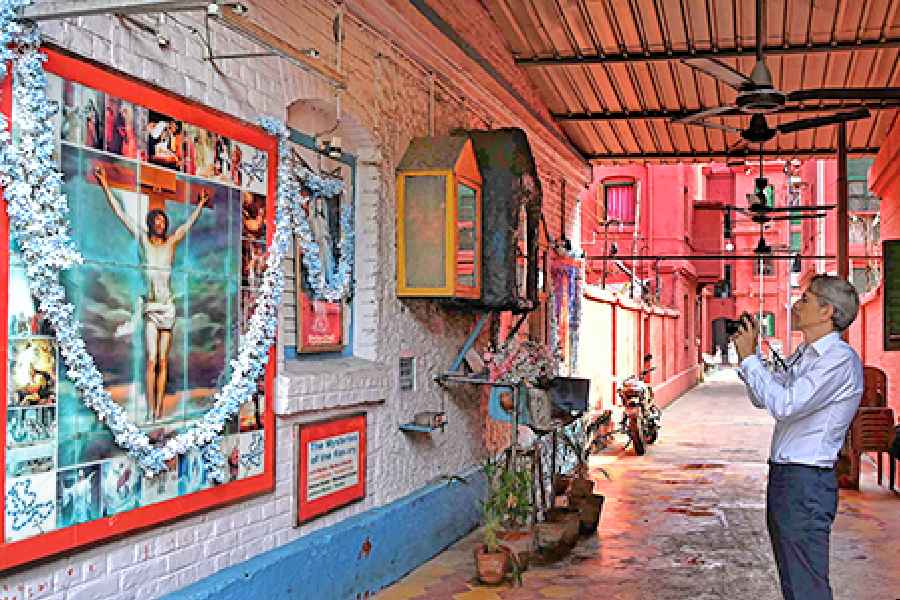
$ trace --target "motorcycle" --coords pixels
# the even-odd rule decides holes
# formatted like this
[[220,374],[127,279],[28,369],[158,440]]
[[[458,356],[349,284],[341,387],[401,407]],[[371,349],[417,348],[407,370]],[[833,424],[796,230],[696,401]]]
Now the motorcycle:
[[645,455],[647,445],[653,444],[658,438],[661,418],[661,413],[654,401],[652,388],[649,382],[649,374],[656,368],[650,365],[653,356],[649,354],[644,357],[644,368],[640,374],[627,377],[618,388],[617,394],[624,409],[621,420],[617,427],[612,427],[612,411],[606,410],[589,423],[587,429],[591,439],[591,451],[595,452],[606,447],[612,435],[619,434],[629,435],[629,443],[634,447],[636,455]]

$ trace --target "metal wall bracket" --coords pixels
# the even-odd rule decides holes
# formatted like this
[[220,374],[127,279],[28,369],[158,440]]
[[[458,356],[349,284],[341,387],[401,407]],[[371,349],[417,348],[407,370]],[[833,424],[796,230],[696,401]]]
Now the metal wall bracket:
[[113,2],[105,0],[47,0],[24,8],[21,18],[33,21],[54,20],[109,14],[144,14],[166,12],[206,11],[210,3],[196,0],[121,0]]
[[318,53],[316,49],[298,48],[245,17],[246,7],[240,2],[217,0],[209,1],[183,0],[47,0],[21,10],[21,19],[33,21],[57,20],[89,16],[117,14],[122,15],[132,15],[158,13],[202,11],[212,20],[264,48],[267,52],[215,55],[210,51],[210,60],[229,58],[249,58],[267,56],[279,56],[306,71],[319,75],[338,89],[346,89],[346,77],[335,69],[316,60]]

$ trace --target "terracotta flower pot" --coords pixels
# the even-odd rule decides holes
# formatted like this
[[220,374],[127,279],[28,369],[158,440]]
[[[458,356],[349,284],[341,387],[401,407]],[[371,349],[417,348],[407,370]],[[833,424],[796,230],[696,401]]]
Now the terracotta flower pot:
[[576,509],[555,508],[548,511],[548,521],[560,523],[564,525],[562,539],[563,545],[570,547],[574,546],[577,541],[580,529],[580,520],[579,513]]
[[605,497],[599,494],[593,494],[576,500],[576,507],[579,513],[580,529],[581,533],[586,534],[596,531],[598,526],[603,504]]
[[486,546],[482,544],[475,548],[474,554],[477,576],[482,583],[490,585],[495,585],[503,582],[507,571],[509,558],[507,553],[501,550],[494,552],[488,552]]
[[536,548],[536,536],[534,531],[530,529],[524,529],[522,530],[502,530],[498,532],[497,537],[505,549],[509,550],[513,558],[517,563],[520,571],[527,570],[530,560]]
[[544,521],[535,525],[535,532],[538,549],[538,553],[535,557],[536,560],[544,564],[558,560],[567,554],[569,550],[569,546],[563,541],[569,526],[565,523],[561,522]]

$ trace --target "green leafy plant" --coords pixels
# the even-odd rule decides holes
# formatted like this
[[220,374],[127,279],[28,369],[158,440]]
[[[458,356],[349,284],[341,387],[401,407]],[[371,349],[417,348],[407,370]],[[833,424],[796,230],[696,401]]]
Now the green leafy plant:
[[501,517],[490,510],[485,510],[484,514],[483,537],[483,541],[487,552],[491,553],[495,553],[499,551],[499,544],[497,534],[501,527]]
[[487,460],[483,468],[488,484],[487,496],[481,503],[483,526],[483,541],[486,551],[490,553],[505,551],[511,563],[513,579],[518,585],[522,584],[521,568],[518,562],[518,557],[500,544],[497,534],[505,527],[526,525],[531,513],[531,475],[526,471],[507,470],[500,461]]
[[502,526],[514,528],[525,526],[530,518],[532,511],[531,493],[532,489],[532,478],[530,472],[523,470],[505,469],[499,462],[489,461],[485,464],[484,471],[488,481],[488,495],[484,503],[485,520],[489,514],[498,516]]

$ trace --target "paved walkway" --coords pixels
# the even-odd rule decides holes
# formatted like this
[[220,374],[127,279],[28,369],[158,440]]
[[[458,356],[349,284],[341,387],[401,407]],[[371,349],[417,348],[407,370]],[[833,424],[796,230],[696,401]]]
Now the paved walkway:
[[[736,376],[722,371],[681,398],[664,412],[660,439],[642,458],[620,447],[610,448],[591,465],[606,467],[613,481],[597,478],[597,490],[607,496],[598,534],[582,540],[568,558],[552,566],[534,567],[524,574],[524,586],[481,587],[474,579],[473,548],[480,540],[477,531],[376,596],[377,600],[444,599],[547,599],[551,598],[689,600],[735,599],[774,600],[781,598],[764,519],[766,464],[772,422],[767,414],[751,407]],[[876,486],[872,468],[864,471],[862,492],[842,491],[832,539],[832,582],[836,600],[900,600],[900,496]]]

